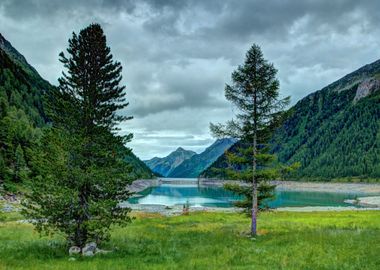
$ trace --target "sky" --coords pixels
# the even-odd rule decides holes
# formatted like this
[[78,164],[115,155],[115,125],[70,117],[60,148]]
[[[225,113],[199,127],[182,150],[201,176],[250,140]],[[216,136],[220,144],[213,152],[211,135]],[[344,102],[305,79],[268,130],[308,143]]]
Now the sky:
[[261,47],[265,58],[277,68],[281,97],[291,96],[292,105],[302,98],[362,66],[380,58],[380,1],[334,0],[271,0],[238,0],[188,0],[90,0],[86,1],[72,0],[0,0],[0,33],[36,68],[43,78],[56,85],[63,68],[58,59],[58,54],[66,49],[72,33],[79,31],[94,22],[101,24],[107,37],[107,41],[115,60],[120,61],[123,67],[123,80],[130,105],[121,113],[135,118],[120,125],[122,134],[133,133],[135,138],[128,145],[142,159],[149,159],[155,156],[165,156],[180,146],[199,153],[214,141],[209,131],[209,123],[224,122],[233,118],[234,108],[224,99],[224,85],[230,82],[231,73],[244,61],[246,52],[254,42]]

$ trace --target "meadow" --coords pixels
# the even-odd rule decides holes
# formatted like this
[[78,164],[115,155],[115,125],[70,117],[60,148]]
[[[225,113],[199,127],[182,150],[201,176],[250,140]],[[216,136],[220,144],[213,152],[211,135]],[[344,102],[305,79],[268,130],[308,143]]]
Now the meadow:
[[252,238],[248,236],[249,220],[245,215],[237,213],[213,213],[201,212],[183,216],[166,217],[153,214],[136,214],[136,219],[128,226],[123,228],[113,227],[111,240],[101,248],[114,251],[108,254],[97,255],[93,257],[77,257],[73,259],[69,256],[63,238],[58,235],[40,237],[30,224],[20,223],[15,220],[21,218],[16,214],[7,214],[0,224],[0,269],[204,269],[379,269],[380,261],[380,212],[373,211],[311,212],[307,213],[287,212],[274,212],[261,213],[259,219],[259,236]]

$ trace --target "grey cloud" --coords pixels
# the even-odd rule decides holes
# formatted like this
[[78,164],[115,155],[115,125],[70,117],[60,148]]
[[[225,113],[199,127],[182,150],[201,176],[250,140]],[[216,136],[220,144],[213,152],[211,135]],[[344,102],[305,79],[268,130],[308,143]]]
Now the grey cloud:
[[210,122],[223,122],[232,117],[231,105],[223,97],[224,84],[229,82],[231,72],[243,61],[246,50],[255,42],[262,47],[265,57],[278,68],[282,95],[291,95],[294,102],[311,92],[317,90],[353,70],[380,57],[380,32],[378,28],[380,1],[330,0],[315,1],[311,0],[238,0],[190,0],[186,1],[168,0],[65,0],[2,0],[0,4],[0,31],[28,60],[43,76],[55,84],[63,68],[58,61],[58,53],[67,47],[67,40],[73,31],[77,32],[91,22],[102,23],[115,59],[122,61],[124,81],[130,106],[121,113],[136,116],[133,121],[121,125],[123,132],[135,132],[135,139],[131,144],[138,155],[148,159],[150,155],[166,154],[179,146],[186,146],[199,151],[212,141],[207,127]]

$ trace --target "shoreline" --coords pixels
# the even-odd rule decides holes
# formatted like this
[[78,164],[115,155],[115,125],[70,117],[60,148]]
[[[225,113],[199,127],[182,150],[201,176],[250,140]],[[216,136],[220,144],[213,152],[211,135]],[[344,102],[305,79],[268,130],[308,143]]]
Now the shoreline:
[[[363,197],[379,195],[380,197],[380,183],[341,183],[319,182],[309,182],[287,181],[272,181],[269,183],[276,185],[276,190],[281,191],[291,191],[314,192],[348,193],[364,195]],[[191,179],[187,180],[179,179],[170,180],[163,178],[158,178],[156,179],[140,179],[135,181],[127,187],[132,192],[137,193],[151,187],[158,186],[162,184],[168,184],[172,183],[178,185],[184,185],[189,184],[194,185],[214,187],[221,187],[225,184],[236,183],[243,185],[247,183],[231,180],[202,179],[198,181]]]
[[[271,209],[268,211],[279,212],[325,212],[332,211],[336,212],[347,211],[380,211],[380,206],[376,207],[367,207],[359,208],[352,206],[305,206],[303,207],[282,207]],[[131,208],[133,212],[152,213],[159,214],[165,216],[174,216],[183,214],[183,206],[181,205],[168,206],[157,204],[134,204],[126,203],[122,206]],[[243,209],[235,207],[199,207],[189,206],[189,213],[196,212],[212,212],[235,213],[241,213]]]
[[[276,190],[281,191],[320,192],[343,193],[354,193],[362,195],[355,200],[349,200],[345,201],[353,206],[342,206],[338,207],[320,206],[290,207],[280,207],[272,210],[276,211],[307,212],[320,211],[357,211],[380,210],[380,184],[368,183],[340,183],[318,182],[279,181],[272,181],[271,183],[276,185]],[[221,187],[227,183],[236,183],[236,181],[230,180],[202,179],[198,181],[195,179],[184,180],[178,179],[169,180],[164,178],[159,178],[155,179],[142,179],[134,181],[128,188],[131,192],[137,193],[151,187],[158,186],[162,184],[174,183],[178,185],[185,184],[191,184],[212,187]],[[137,204],[124,203],[124,207],[130,207],[133,211],[142,212],[158,213],[167,216],[182,214],[182,205],[169,206],[156,204],[145,205]],[[205,211],[214,212],[241,212],[242,209],[231,207],[224,208],[220,207],[190,207],[189,212]],[[354,207],[359,204],[362,208]],[[136,193],[134,196],[138,196]]]
[[322,192],[345,193],[352,193],[368,195],[375,194],[380,194],[380,184],[374,183],[341,183],[319,182],[309,182],[287,181],[272,181],[272,183],[277,185],[277,189],[281,191],[299,191]]

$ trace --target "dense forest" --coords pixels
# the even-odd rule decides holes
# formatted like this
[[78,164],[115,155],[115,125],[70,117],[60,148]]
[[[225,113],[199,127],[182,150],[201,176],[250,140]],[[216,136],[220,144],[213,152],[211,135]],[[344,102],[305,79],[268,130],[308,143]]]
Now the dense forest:
[[[0,183],[4,183],[4,188],[8,190],[15,191],[15,185],[27,180],[30,173],[29,163],[33,154],[33,146],[39,142],[43,129],[49,128],[49,120],[46,115],[44,109],[44,94],[48,91],[52,90],[54,86],[42,78],[32,66],[28,64],[25,58],[0,34],[0,144]],[[152,173],[146,165],[131,152],[124,159],[130,164],[133,169],[131,172],[133,178],[152,178]]]
[[[284,123],[275,133],[271,141],[271,151],[277,154],[279,161],[287,163],[300,162],[301,166],[298,170],[289,175],[289,179],[316,180],[373,180],[380,179],[380,94],[379,87],[380,61],[376,61],[346,76],[321,90],[311,94],[301,100],[288,111],[288,116]],[[200,175],[207,177],[223,177],[218,170],[212,168],[222,168],[226,166],[226,157],[222,156]],[[239,145],[235,145],[231,150],[237,149]]]

